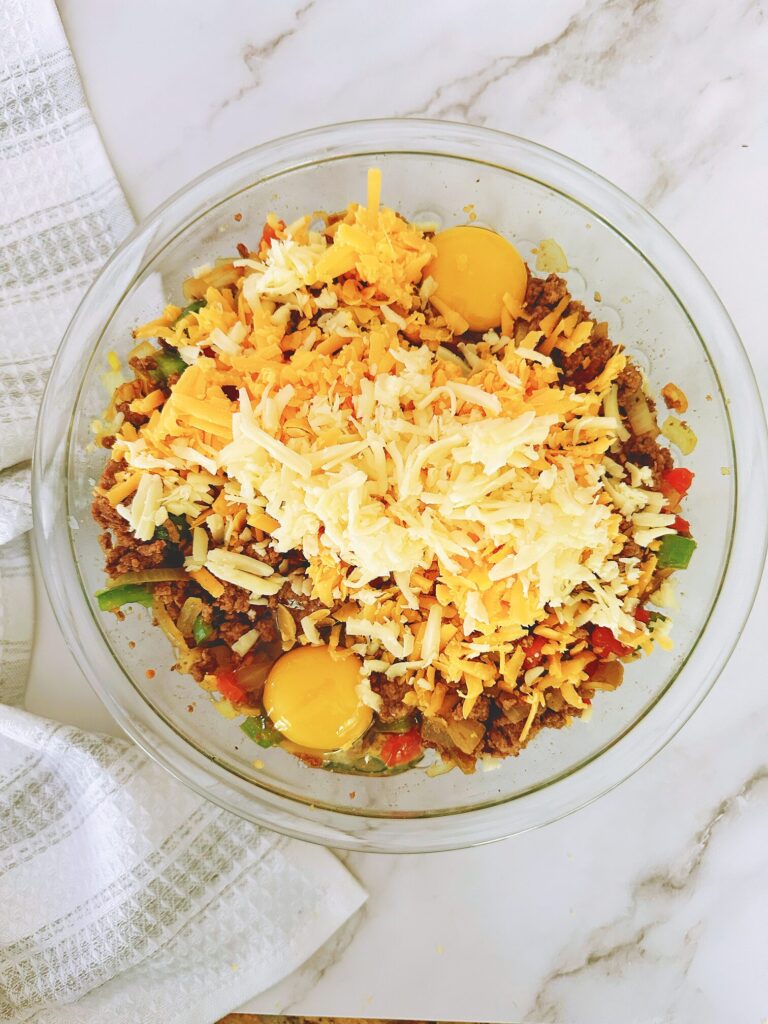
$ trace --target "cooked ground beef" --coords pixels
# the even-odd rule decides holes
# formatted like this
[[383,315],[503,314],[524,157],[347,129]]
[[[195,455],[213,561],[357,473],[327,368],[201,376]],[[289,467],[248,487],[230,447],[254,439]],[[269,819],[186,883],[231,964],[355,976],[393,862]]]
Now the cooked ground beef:
[[532,329],[536,329],[541,319],[550,312],[565,296],[567,289],[567,285],[564,279],[555,274],[551,274],[544,279],[529,275],[525,301],[526,308],[530,316],[530,324]]
[[[482,745],[482,753],[504,757],[517,756],[522,748],[520,738],[525,722],[513,723],[505,719],[499,719],[494,724],[485,734]],[[529,731],[534,732],[534,727]]]
[[[491,699],[485,695],[479,695],[466,719],[470,721],[484,722],[488,719],[491,712]],[[450,717],[457,721],[464,720],[462,705],[460,701],[457,702],[450,712]]]
[[243,553],[247,555],[258,559],[273,568],[276,568],[286,556],[270,547],[265,553],[261,553],[256,547],[253,542],[247,542],[243,547]]
[[547,708],[543,713],[539,721],[542,728],[554,728],[558,729],[568,727],[575,717],[580,717],[579,709],[571,709],[567,711],[557,711]]
[[196,585],[183,581],[178,582],[168,582],[155,584],[153,591],[154,595],[162,601],[172,620],[176,620],[187,597],[192,596],[189,591]]
[[629,461],[638,466],[645,466],[650,467],[653,477],[654,486],[658,488],[664,473],[673,467],[673,461],[671,453],[668,448],[661,446],[653,436],[649,434],[638,436],[632,435],[622,446],[621,461]]
[[628,398],[642,390],[643,379],[641,373],[633,363],[628,362],[626,366],[617,377],[617,381],[618,398],[620,406],[623,406]]
[[[523,746],[520,740],[526,722],[529,706],[525,702],[524,707],[515,708],[519,715],[519,720],[512,721],[506,714],[496,720],[486,732],[482,746],[482,752],[494,756],[510,757],[518,755]],[[534,722],[526,738],[526,744],[543,728],[563,728],[571,724],[573,718],[581,716],[577,709],[558,711],[547,708]]]
[[643,549],[633,541],[631,537],[634,527],[630,520],[624,519],[621,524],[620,531],[626,538],[621,552],[621,556],[627,558],[641,558],[643,553]]
[[607,338],[600,338],[590,341],[578,348],[574,353],[563,357],[561,363],[562,379],[564,383],[572,385],[578,391],[585,391],[588,384],[594,380],[600,374],[615,351],[615,345]]
[[[105,530],[98,539],[105,553],[105,563],[107,574],[112,577],[117,577],[127,572],[135,572],[168,565],[168,546],[161,540],[139,542],[132,534],[128,523],[103,495],[97,495],[92,504],[92,513],[95,520]],[[124,464],[110,461],[100,483],[102,488],[107,489],[113,485],[115,474]]]
[[116,477],[118,473],[127,470],[127,465],[123,459],[119,459],[111,458],[106,465],[99,483],[100,488],[106,490],[112,487],[116,481]]
[[285,574],[306,569],[308,564],[302,553],[294,549],[287,552],[279,552],[270,547],[263,553],[258,550],[252,541],[246,543],[243,548],[244,553],[261,561]]
[[279,635],[272,610],[264,607],[256,607],[248,614],[252,615],[252,626],[259,630],[261,644],[266,645],[275,643],[278,639]]
[[[235,669],[247,666],[254,655],[238,656],[230,648],[246,633],[255,628],[259,631],[258,651],[275,644],[279,650],[275,611],[279,607],[287,608],[299,627],[301,618],[324,607],[320,601],[296,594],[288,583],[263,606],[253,605],[248,591],[225,582],[222,595],[215,600],[192,580],[156,584],[154,590],[175,622],[188,597],[202,600],[202,619],[211,629],[190,672],[198,682],[225,663]],[[439,715],[447,723],[471,722],[482,738],[473,755],[462,754],[445,735],[429,739],[428,744],[455,760],[466,771],[472,770],[475,756],[483,754],[506,757],[515,755],[543,728],[563,728],[581,715],[555,688],[545,691],[545,707],[521,741],[531,707],[522,693],[489,688],[475,702],[466,720],[463,711],[463,685],[449,684]],[[108,575],[115,577],[132,570],[180,565],[192,547],[187,532],[182,538],[169,520],[168,538],[137,542],[124,518],[100,495],[93,502],[93,517],[104,530],[101,539]],[[551,354],[563,382],[582,392],[600,374],[616,349],[602,322],[593,328],[591,340],[568,356],[555,348]],[[519,340],[566,298],[567,286],[564,279],[552,273],[545,279],[529,276],[526,298],[528,316],[515,324],[515,338]],[[672,466],[671,454],[649,434],[638,436],[632,433],[615,459],[623,464],[628,461],[651,468],[657,487],[662,474]],[[412,689],[407,682],[375,673],[370,680],[373,691],[381,697],[380,720],[386,724],[418,714],[403,700]],[[282,573],[300,572],[308,566],[301,551],[278,552],[235,539],[231,548],[261,560]],[[156,382],[156,363],[151,357],[130,361],[137,376],[134,394],[144,394],[159,386],[167,393],[177,378]],[[630,360],[617,379],[620,411],[643,389],[643,375]],[[644,551],[632,540],[632,524],[626,519],[620,527],[625,537],[622,557],[641,557]],[[116,474],[126,468],[122,461],[109,460],[99,485],[105,491],[115,483]],[[563,313],[579,322],[592,316],[583,304],[571,299]],[[128,421],[139,427],[149,418],[130,411],[128,399],[117,406]],[[651,586],[657,587],[670,571],[658,569]],[[579,691],[588,701],[595,691],[588,682]],[[481,342],[480,334],[462,338],[466,342]],[[301,326],[296,313],[291,313],[293,327]],[[129,388],[118,397],[131,393]]]
[[395,679],[391,680],[380,673],[373,673],[370,679],[370,684],[373,691],[381,697],[382,701],[379,717],[385,722],[391,722],[403,718],[412,712],[412,708],[403,703],[403,697],[412,688],[401,680]]
[[139,413],[131,410],[129,401],[125,401],[120,403],[116,406],[117,412],[121,413],[127,422],[138,428],[148,422],[149,418],[146,414]]
[[[106,498],[102,496],[97,496],[92,503],[92,514],[95,521],[107,531],[113,531],[119,536],[123,530],[127,530],[127,523],[116,509],[112,507]],[[110,483],[105,486],[111,486]],[[110,543],[109,548],[113,545]],[[102,534],[102,538],[106,535]]]
[[278,633],[272,609],[262,606],[250,606],[245,613],[224,612],[217,600],[212,607],[211,623],[214,628],[214,639],[222,641],[230,647],[246,633],[255,628],[259,633],[259,644],[265,646],[275,643]]
[[247,616],[241,616],[237,617],[228,617],[222,618],[217,627],[217,637],[230,647],[235,643],[244,635],[254,628],[254,624]]
[[190,674],[197,683],[202,682],[205,676],[214,674],[219,665],[219,658],[214,647],[200,649],[198,658],[190,669]]
[[216,599],[216,606],[219,612],[225,617],[246,613],[251,606],[249,593],[245,590],[230,583],[223,582],[224,590],[221,596]]
[[[108,575],[117,577],[127,572],[139,572],[146,569],[159,568],[166,564],[166,544],[161,540],[142,543],[135,543],[131,545],[121,544],[105,551],[105,562]],[[102,541],[103,547],[109,540],[108,535]]]
[[129,364],[136,374],[137,378],[142,379],[152,379],[157,372],[157,363],[155,359],[151,357],[135,357],[129,360]]

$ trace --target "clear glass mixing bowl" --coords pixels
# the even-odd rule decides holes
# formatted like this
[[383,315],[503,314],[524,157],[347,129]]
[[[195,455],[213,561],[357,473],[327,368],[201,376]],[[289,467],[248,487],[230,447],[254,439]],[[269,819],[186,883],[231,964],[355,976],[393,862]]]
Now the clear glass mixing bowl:
[[[558,818],[619,784],[665,744],[703,699],[731,652],[749,612],[764,556],[766,536],[766,444],[764,419],[752,374],[735,329],[709,283],[679,245],[646,211],[597,175],[556,153],[518,138],[475,127],[429,121],[392,120],[335,125],[255,147],[197,179],[144,221],[114,254],[76,312],[52,370],[39,421],[34,478],[37,545],[50,597],[67,641],[92,685],[125,730],[145,751],[184,782],[228,809],[278,831],[328,845],[368,851],[425,851],[459,847],[505,837]],[[416,220],[434,219],[445,225],[466,221],[465,207],[472,203],[480,222],[508,236],[527,258],[540,239],[555,238],[569,256],[569,291],[610,324],[613,339],[625,344],[657,390],[669,380],[681,384],[691,401],[687,418],[700,438],[687,464],[697,473],[687,508],[699,546],[688,572],[681,574],[681,608],[675,617],[673,654],[657,653],[630,666],[620,691],[596,698],[592,720],[563,731],[545,730],[522,755],[491,772],[430,778],[418,770],[386,779],[344,776],[311,769],[279,749],[263,751],[219,715],[191,680],[170,671],[171,649],[144,609],[134,608],[123,623],[98,611],[92,594],[103,585],[102,554],[90,513],[91,491],[104,463],[104,451],[92,446],[90,424],[105,406],[104,374],[110,349],[122,356],[132,347],[130,331],[168,301],[179,301],[181,283],[191,268],[233,251],[237,242],[254,238],[269,210],[288,220],[315,209],[334,210],[365,196],[366,169],[374,164],[383,169],[383,201]]]

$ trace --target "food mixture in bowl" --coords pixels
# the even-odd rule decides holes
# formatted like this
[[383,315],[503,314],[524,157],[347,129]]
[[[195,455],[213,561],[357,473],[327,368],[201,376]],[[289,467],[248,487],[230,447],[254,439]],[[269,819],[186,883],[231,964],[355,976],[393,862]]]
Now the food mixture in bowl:
[[[239,253],[196,269],[184,285],[185,301],[135,331],[131,380],[123,381],[116,358],[109,376],[112,399],[95,437],[111,455],[94,496],[93,515],[101,527],[109,585],[96,596],[103,612],[144,604],[176,648],[176,661],[261,748],[280,744],[313,767],[383,775],[415,766],[428,748],[440,753],[431,772],[515,755],[541,731],[588,717],[595,694],[620,686],[625,662],[671,644],[669,609],[675,606],[672,573],[687,566],[696,545],[679,507],[694,478],[661,443],[655,403],[643,374],[556,273],[537,278],[509,241],[489,229],[468,224],[437,232],[380,205],[380,174],[370,172],[367,204],[339,213],[310,213],[290,225],[270,214],[259,239],[238,245]],[[661,431],[686,455],[696,442],[689,426],[670,413]],[[685,413],[685,392],[670,382],[661,395],[673,413]],[[565,268],[561,251],[551,241],[540,248],[539,264]]]

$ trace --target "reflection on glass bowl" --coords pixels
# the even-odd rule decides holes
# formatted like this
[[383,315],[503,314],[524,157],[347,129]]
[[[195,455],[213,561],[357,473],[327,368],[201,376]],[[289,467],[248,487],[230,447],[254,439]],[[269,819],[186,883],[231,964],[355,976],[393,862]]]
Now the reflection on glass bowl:
[[[259,146],[194,181],[142,224],[113,256],[77,311],[54,364],[40,419],[35,464],[36,535],[43,571],[60,624],[87,677],[126,731],[151,755],[185,782],[237,813],[283,832],[325,844],[362,850],[411,851],[451,848],[500,838],[554,820],[618,784],[663,746],[691,714],[715,680],[736,641],[751,606],[765,548],[765,426],[755,385],[738,337],[719,300],[692,261],[657,222],[618,190],[581,166],[531,143],[484,129],[429,121],[397,120],[337,125]],[[555,237],[568,255],[570,292],[589,306],[646,371],[656,393],[668,380],[682,384],[691,404],[686,417],[699,435],[698,447],[687,463],[697,476],[687,507],[700,548],[682,582],[673,653],[657,652],[629,665],[620,691],[596,700],[591,722],[538,737],[519,759],[510,759],[492,771],[431,777],[417,770],[383,779],[354,778],[313,770],[278,748],[261,751],[220,715],[189,679],[170,672],[172,653],[144,609],[131,610],[123,623],[99,613],[92,595],[103,585],[102,554],[90,512],[92,485],[101,473],[104,451],[92,445],[91,422],[103,409],[108,351],[124,356],[132,346],[130,330],[177,297],[190,268],[234,250],[246,224],[259,224],[272,209],[289,221],[310,209],[339,209],[364,196],[366,169],[374,163],[383,170],[386,201],[411,219],[428,215],[445,226],[464,221],[463,208],[472,203],[478,219],[511,239],[529,262],[537,240]],[[749,481],[749,502],[738,500],[744,479]]]

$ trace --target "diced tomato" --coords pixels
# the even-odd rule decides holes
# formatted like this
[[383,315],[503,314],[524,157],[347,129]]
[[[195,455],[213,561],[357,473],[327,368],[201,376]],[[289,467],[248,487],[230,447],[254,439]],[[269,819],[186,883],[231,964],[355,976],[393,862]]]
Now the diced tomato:
[[651,620],[651,616],[647,609],[643,608],[638,608],[635,613],[634,618],[638,621],[644,624],[648,624]]
[[421,753],[423,748],[421,735],[418,729],[413,729],[403,734],[390,734],[384,742],[381,749],[381,758],[389,768],[414,761]]
[[529,644],[524,644],[525,656],[523,663],[523,669],[528,670],[539,666],[544,656],[541,650],[547,642],[546,638],[539,636],[534,636]]
[[[262,234],[260,244],[268,248],[270,245],[272,240],[278,237],[276,229],[272,227],[269,223],[265,223]],[[278,223],[279,229],[284,229],[286,225],[284,221],[280,220]]]
[[673,490],[682,497],[687,493],[694,479],[694,475],[692,471],[682,467],[678,467],[666,471],[662,477],[662,483],[669,489]]
[[673,524],[673,528],[676,532],[684,534],[690,534],[690,523],[681,516],[677,515]]
[[228,700],[234,702],[240,702],[244,700],[246,696],[245,690],[239,685],[234,670],[223,668],[218,670],[215,676],[217,687],[222,696]]
[[620,643],[611,630],[606,627],[596,626],[593,630],[591,636],[591,643],[593,648],[598,655],[603,656],[607,654],[613,654],[619,657],[623,657],[631,653],[632,648]]

